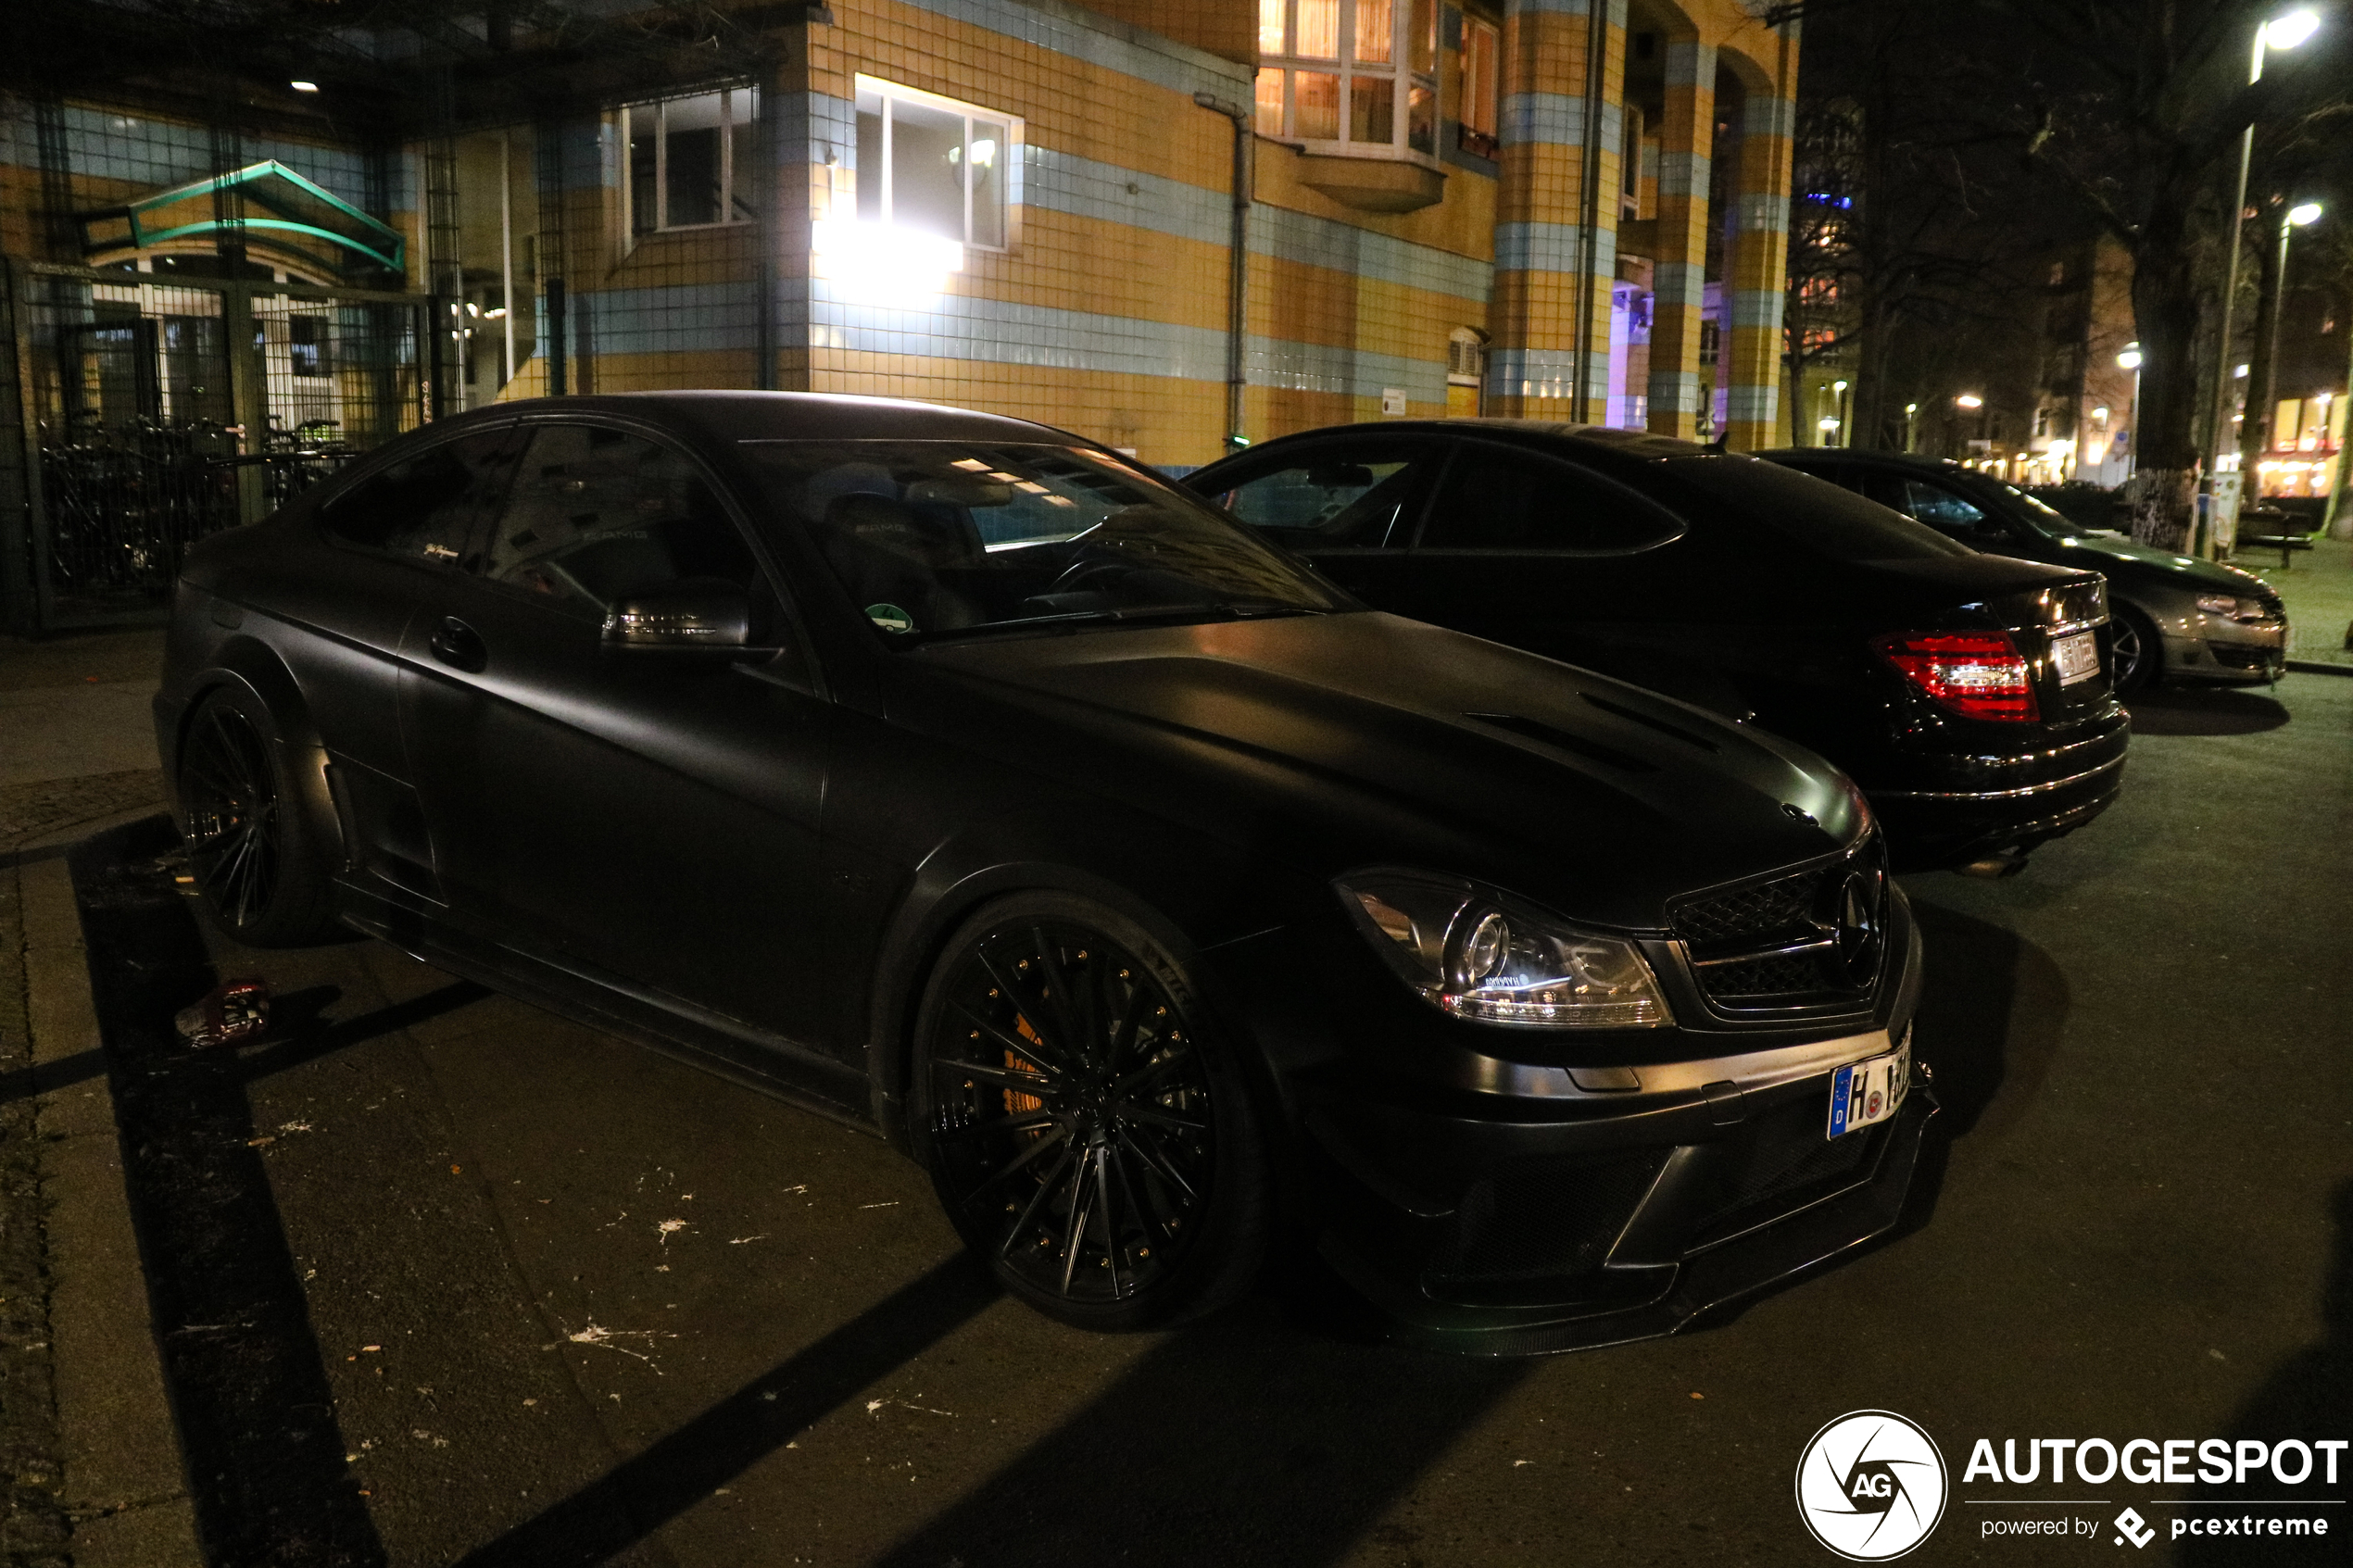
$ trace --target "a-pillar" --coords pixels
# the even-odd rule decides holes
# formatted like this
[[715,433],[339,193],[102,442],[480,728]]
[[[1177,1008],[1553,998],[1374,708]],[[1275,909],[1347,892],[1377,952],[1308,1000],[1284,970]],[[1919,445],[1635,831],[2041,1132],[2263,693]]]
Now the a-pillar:
[[1713,395],[1713,373],[1703,379],[1699,362],[1705,283],[1717,64],[1716,48],[1696,40],[1674,40],[1667,44],[1665,103],[1656,191],[1656,256],[1655,259],[1647,426],[1652,432],[1690,440],[1696,435],[1704,399]]
[[[1600,422],[1606,417],[1610,372],[1609,321],[1615,276],[1627,0],[1506,0],[1495,270],[1487,408],[1498,414]],[[1604,199],[1589,204],[1585,174],[1590,116],[1588,99],[1596,6],[1602,6],[1597,189]],[[1599,210],[1588,245],[1589,205]],[[1578,382],[1580,357],[1585,366],[1581,397]],[[1585,315],[1580,353],[1580,302]]]
[[[1782,329],[1794,120],[1794,101],[1768,90],[1751,90],[1743,111],[1734,194],[1730,253],[1727,259],[1726,311],[1730,319],[1727,444],[1732,450],[1753,450],[1784,444],[1778,419],[1783,350]],[[1782,91],[1794,92],[1794,69],[1782,73]]]

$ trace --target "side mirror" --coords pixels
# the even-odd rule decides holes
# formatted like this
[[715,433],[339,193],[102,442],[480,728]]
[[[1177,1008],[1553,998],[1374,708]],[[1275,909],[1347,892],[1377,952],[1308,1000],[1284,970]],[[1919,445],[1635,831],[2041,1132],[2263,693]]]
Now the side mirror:
[[720,579],[693,577],[619,597],[610,608],[602,628],[601,646],[610,650],[676,652],[704,650],[726,653],[739,652],[749,647],[751,618],[750,596],[741,585]]

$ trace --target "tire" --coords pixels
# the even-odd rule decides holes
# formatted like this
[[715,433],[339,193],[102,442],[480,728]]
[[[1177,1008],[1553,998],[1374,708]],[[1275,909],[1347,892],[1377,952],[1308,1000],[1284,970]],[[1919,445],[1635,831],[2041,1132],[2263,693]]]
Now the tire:
[[197,890],[220,930],[239,943],[258,947],[306,946],[335,934],[330,867],[318,844],[274,718],[259,699],[239,686],[220,686],[202,696],[192,714],[179,746],[176,789],[182,834]]
[[2119,604],[2115,608],[2112,651],[2115,671],[2112,686],[2115,696],[2125,697],[2158,685],[2162,677],[2163,646],[2154,624],[2138,610]]
[[1078,897],[1042,892],[1005,897],[975,913],[947,943],[918,1010],[910,1078],[912,1141],[953,1226],[1009,1292],[1057,1321],[1104,1333],[1165,1327],[1224,1307],[1250,1288],[1265,1255],[1274,1204],[1260,1119],[1233,1046],[1212,1022],[1179,964],[1136,922]]

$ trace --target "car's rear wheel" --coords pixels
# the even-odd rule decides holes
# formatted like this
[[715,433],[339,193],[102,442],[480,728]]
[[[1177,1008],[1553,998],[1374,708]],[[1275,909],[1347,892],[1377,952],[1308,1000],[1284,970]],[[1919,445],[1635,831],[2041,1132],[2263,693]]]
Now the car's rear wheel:
[[1269,1180],[1260,1127],[1243,1072],[1178,964],[1137,923],[1085,899],[1045,892],[1011,897],[983,909],[949,942],[919,1010],[912,1073],[912,1138],[953,1224],[1010,1291],[1055,1319],[1106,1332],[1164,1326],[1221,1307],[1246,1290],[1264,1253],[1270,1212]]
[[258,947],[297,946],[322,940],[333,932],[330,870],[310,832],[274,721],[265,705],[244,689],[223,685],[204,696],[191,717],[180,748],[176,783],[182,836],[196,887],[222,931],[243,944]]
[[2161,672],[2162,646],[2154,625],[2137,610],[2119,605],[2113,617],[2112,653],[2114,671],[2112,689],[2120,697],[2155,686]]

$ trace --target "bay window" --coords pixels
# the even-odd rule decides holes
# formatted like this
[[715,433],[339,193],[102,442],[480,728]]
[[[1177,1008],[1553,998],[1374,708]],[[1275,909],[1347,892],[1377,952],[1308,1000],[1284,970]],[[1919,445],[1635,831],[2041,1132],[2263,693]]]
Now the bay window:
[[1392,157],[1435,157],[1438,116],[1436,0],[1260,0],[1260,69],[1255,92],[1257,130],[1265,136],[1306,144],[1310,151]]

